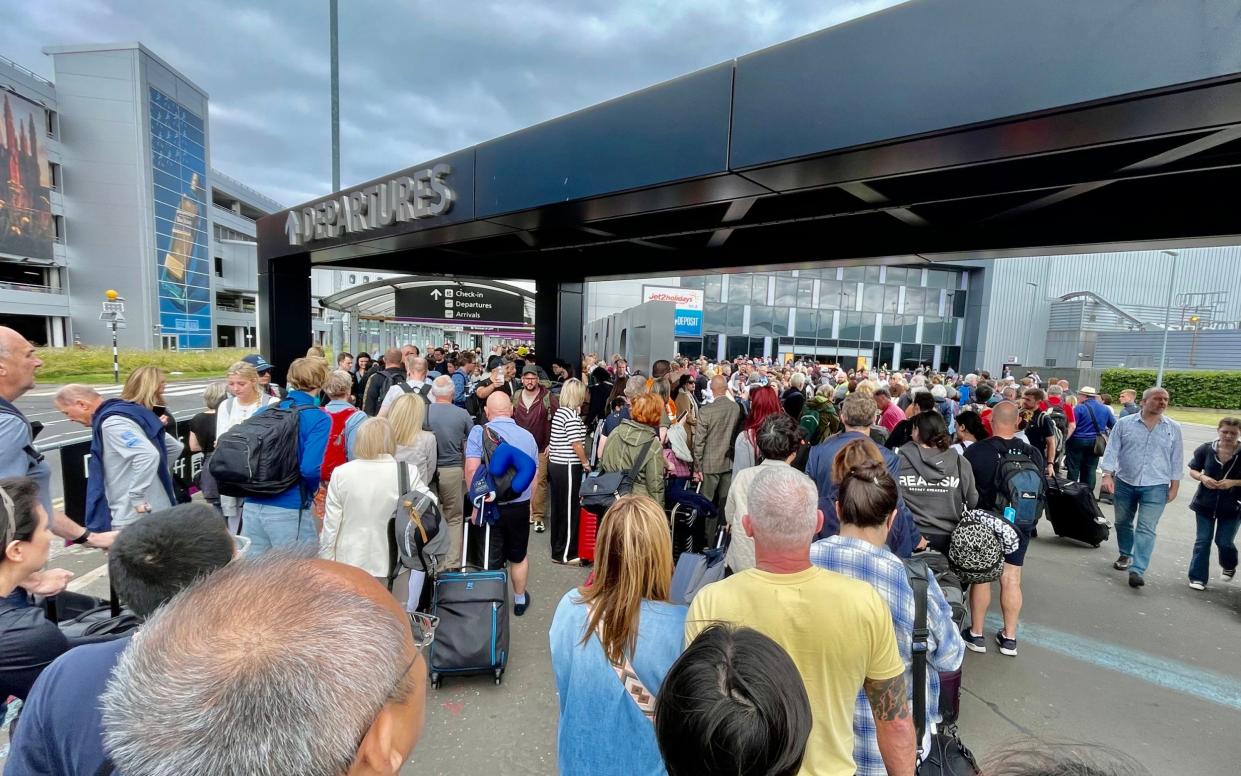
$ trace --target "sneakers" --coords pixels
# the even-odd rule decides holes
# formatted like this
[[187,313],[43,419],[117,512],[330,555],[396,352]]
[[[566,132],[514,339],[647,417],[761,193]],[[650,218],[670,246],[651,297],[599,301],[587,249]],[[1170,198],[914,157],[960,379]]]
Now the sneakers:
[[520,603],[514,602],[513,609],[513,614],[518,617],[523,616],[531,604],[532,602],[532,597],[528,589],[525,594],[525,601]]
[[987,649],[985,637],[981,635],[975,635],[968,628],[961,632],[966,648],[977,653],[986,653]]
[[1144,586],[1145,583],[1142,575],[1130,570],[1128,578],[1128,583],[1131,588],[1138,588]]
[[534,532],[538,533],[542,533],[546,530],[544,521],[540,520],[533,521],[533,528]]
[[1222,580],[1229,582],[1233,581],[1236,571],[1235,567],[1231,569],[1223,569],[1222,574]]
[[1017,641],[1008,637],[1001,631],[996,631],[995,640],[999,648],[1000,653],[1007,656],[1017,656]]
[[1194,590],[1199,591],[1203,591],[1207,588],[1204,582],[1196,581],[1189,581],[1189,587]]
[[1132,558],[1124,555],[1121,555],[1113,564],[1113,568],[1117,570],[1124,571],[1128,570],[1132,564]]

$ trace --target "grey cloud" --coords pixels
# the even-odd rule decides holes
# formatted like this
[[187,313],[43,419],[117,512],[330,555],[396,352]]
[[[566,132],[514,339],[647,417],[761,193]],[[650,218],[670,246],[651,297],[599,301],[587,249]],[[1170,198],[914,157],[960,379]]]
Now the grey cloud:
[[[341,0],[342,178],[346,186],[809,32],[896,4],[897,0],[506,0],[441,3]],[[47,45],[139,39],[212,95],[212,164],[288,205],[319,196],[330,189],[327,1],[196,0],[188,4],[146,0],[110,4],[95,0],[43,0],[9,8],[0,31],[0,54],[51,77],[51,64],[38,50]]]

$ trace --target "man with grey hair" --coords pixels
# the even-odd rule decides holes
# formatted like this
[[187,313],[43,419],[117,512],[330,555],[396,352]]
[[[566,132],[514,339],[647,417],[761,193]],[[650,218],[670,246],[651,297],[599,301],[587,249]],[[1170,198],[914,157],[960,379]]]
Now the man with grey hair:
[[432,403],[428,408],[427,422],[437,441],[437,468],[433,482],[441,509],[448,524],[450,547],[445,560],[445,566],[449,571],[460,567],[465,495],[464,465],[464,449],[466,441],[473,427],[473,417],[464,409],[454,404],[455,387],[453,377],[441,376],[434,380],[431,391]]
[[[865,394],[853,393],[846,397],[841,407],[841,418],[844,428],[842,432],[829,437],[812,448],[807,461],[806,472],[814,481],[818,489],[820,509],[824,517],[824,522],[816,538],[820,539],[835,535],[839,532],[839,522],[835,508],[838,484],[834,479],[832,472],[834,459],[845,446],[857,439],[866,439],[875,449],[895,481],[899,479],[901,457],[892,451],[877,444],[870,435],[871,424],[876,412],[876,402]],[[887,544],[890,550],[900,558],[909,558],[915,549],[923,549],[924,541],[902,497],[898,497],[898,515],[888,533]]]
[[743,531],[754,540],[756,566],[703,588],[694,598],[684,625],[686,645],[713,622],[727,622],[754,628],[780,644],[797,665],[811,702],[814,722],[802,767],[806,774],[854,774],[852,710],[859,690],[865,691],[872,707],[878,744],[887,773],[897,776],[913,776],[916,757],[914,726],[909,709],[903,663],[898,652],[888,607],[870,584],[813,566],[810,561],[810,545],[824,518],[818,507],[819,495],[813,481],[790,466],[766,468],[755,476],[748,494],[748,512],[742,518]]
[[331,776],[347,773],[398,774],[419,738],[424,721],[427,668],[414,640],[410,620],[392,596],[366,571],[340,563],[278,552],[230,564],[186,591],[151,616],[118,663],[102,697],[105,752],[124,776],[183,776],[187,774],[221,774]]
[[378,413],[378,417],[385,417],[393,403],[402,395],[408,393],[416,393],[428,402],[432,385],[428,375],[428,366],[426,358],[419,355],[407,355],[404,360],[407,373],[405,380],[395,382],[388,390],[383,399]]
[[1120,553],[1113,565],[1117,570],[1129,572],[1129,586],[1142,587],[1155,543],[1157,526],[1166,505],[1176,499],[1183,470],[1183,444],[1180,424],[1164,415],[1170,399],[1167,389],[1152,386],[1143,393],[1140,413],[1127,416],[1116,422],[1101,462],[1103,472],[1102,491],[1114,494],[1116,533]]

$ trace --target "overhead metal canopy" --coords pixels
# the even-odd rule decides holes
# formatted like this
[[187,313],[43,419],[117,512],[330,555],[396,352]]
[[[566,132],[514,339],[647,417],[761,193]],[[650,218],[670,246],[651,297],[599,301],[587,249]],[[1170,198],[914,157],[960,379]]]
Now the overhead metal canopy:
[[[259,221],[260,271],[296,275],[312,264],[406,272],[528,276],[539,284],[539,347],[569,358],[581,333],[580,282],[592,278],[796,266],[827,261],[910,263],[1022,255],[1237,243],[1241,226],[1235,195],[1241,183],[1241,0],[1197,0],[1135,4],[1127,0],[917,0],[730,61],[476,146],[384,178],[451,189],[452,204],[436,213],[429,197],[408,220],[370,227],[347,214],[350,195],[363,199],[379,180]],[[290,241],[289,225],[304,225],[311,239]],[[345,228],[322,223],[339,209],[346,212]]]
[[[322,307],[363,316],[391,318],[396,315],[396,292],[400,290],[443,285],[445,281],[441,278],[431,279],[421,276],[408,276],[383,279],[346,289],[320,299]],[[521,298],[529,319],[533,321],[534,294],[518,286],[497,281],[455,280],[460,287],[481,287],[508,293]],[[455,325],[469,325],[468,321],[450,321]]]

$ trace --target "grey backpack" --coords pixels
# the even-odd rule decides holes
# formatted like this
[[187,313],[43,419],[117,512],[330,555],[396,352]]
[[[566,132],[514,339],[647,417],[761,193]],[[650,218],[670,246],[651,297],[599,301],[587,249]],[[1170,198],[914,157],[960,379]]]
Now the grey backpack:
[[400,494],[394,514],[394,526],[398,555],[401,566],[433,574],[450,547],[449,526],[443,516],[436,496],[421,482],[410,482],[407,464],[398,461],[398,490]]

